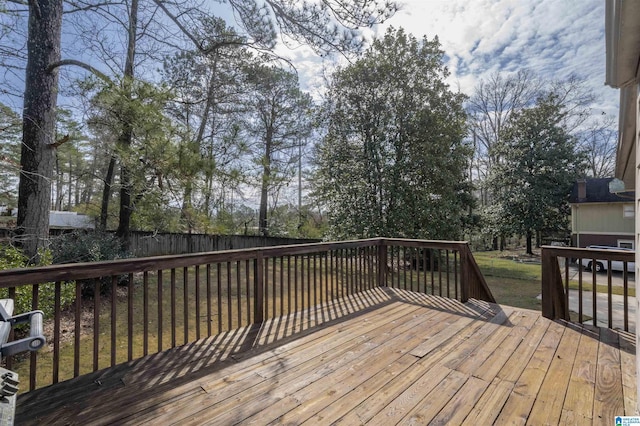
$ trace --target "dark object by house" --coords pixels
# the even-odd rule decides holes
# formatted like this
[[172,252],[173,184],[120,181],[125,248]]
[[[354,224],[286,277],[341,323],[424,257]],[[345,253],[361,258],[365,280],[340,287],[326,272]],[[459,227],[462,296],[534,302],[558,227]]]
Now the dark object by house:
[[569,203],[599,203],[622,202],[628,202],[633,201],[633,194],[629,194],[623,193],[619,195],[610,191],[610,184],[615,178],[589,178],[579,180],[574,184],[569,199]]

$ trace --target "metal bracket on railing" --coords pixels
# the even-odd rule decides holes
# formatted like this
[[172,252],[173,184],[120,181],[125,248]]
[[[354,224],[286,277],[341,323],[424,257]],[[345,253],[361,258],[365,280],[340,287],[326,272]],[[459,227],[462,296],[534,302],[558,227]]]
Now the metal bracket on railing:
[[[0,302],[0,357],[3,358],[26,351],[35,351],[41,348],[46,342],[43,332],[43,312],[38,310],[12,316],[13,310],[13,299],[2,299]],[[29,323],[30,327],[29,332],[29,336],[12,342],[8,342],[9,335],[12,327],[16,324]]]

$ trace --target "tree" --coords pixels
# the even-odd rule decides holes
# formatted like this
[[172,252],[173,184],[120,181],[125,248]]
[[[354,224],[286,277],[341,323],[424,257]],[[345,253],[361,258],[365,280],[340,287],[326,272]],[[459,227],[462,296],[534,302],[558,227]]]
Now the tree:
[[317,171],[314,177],[314,193],[324,205],[329,218],[331,237],[344,238],[384,236],[457,239],[466,227],[469,207],[472,202],[466,172],[471,153],[470,147],[462,141],[466,132],[466,116],[462,106],[464,98],[462,94],[452,92],[444,81],[448,75],[438,40],[417,39],[398,29],[390,28],[382,39],[376,40],[360,59],[334,74],[325,106],[327,132],[317,149]]
[[23,130],[21,154],[21,164],[18,199],[17,233],[23,246],[24,252],[28,257],[37,261],[37,254],[39,249],[46,246],[49,236],[49,209],[51,197],[51,182],[54,164],[56,107],[57,103],[58,71],[50,66],[60,61],[60,49],[63,5],[62,0],[44,0],[29,3],[29,29],[27,45],[28,57],[26,71],[23,116]]
[[490,179],[491,186],[496,199],[494,211],[502,232],[507,235],[517,234],[526,235],[527,253],[532,254],[532,238],[535,233],[542,231],[566,231],[568,225],[567,220],[569,211],[568,198],[572,186],[584,169],[584,153],[579,150],[576,140],[563,125],[567,118],[567,110],[556,95],[550,94],[538,100],[535,106],[515,113],[510,123],[505,129],[502,140],[494,147],[501,161],[493,167]]
[[252,88],[251,96],[253,100],[252,106],[255,116],[250,119],[247,126],[248,131],[254,138],[255,146],[253,160],[259,169],[258,173],[260,185],[259,230],[260,234],[265,236],[269,235],[268,208],[269,194],[277,190],[292,177],[298,158],[298,149],[304,142],[311,130],[311,112],[312,104],[311,97],[300,90],[296,75],[276,67],[260,65],[248,69],[248,81]]
[[[54,121],[58,89],[58,68],[69,65],[79,66],[109,80],[107,76],[92,65],[60,56],[63,4],[62,0],[29,1],[29,25],[24,103],[24,117],[19,196],[18,232],[22,237],[26,254],[33,257],[48,238],[48,223],[51,186],[50,181],[54,169],[55,130]],[[357,0],[350,2],[323,0],[319,2],[292,2],[288,0],[268,0],[264,3],[253,0],[230,0],[228,3],[257,48],[273,49],[277,27],[287,40],[307,43],[320,53],[340,52],[347,53],[361,48],[363,41],[355,29],[381,22],[397,10],[395,3],[385,0]],[[137,48],[144,35],[148,35],[149,46],[144,59],[153,60],[163,48],[181,49],[187,38],[203,51],[212,47],[202,42],[197,31],[192,29],[190,23],[207,12],[194,1],[177,2],[133,0],[129,3],[106,3],[79,0],[69,3],[69,9],[64,12],[93,13],[106,18],[110,24],[125,27],[126,51],[123,64],[115,60],[111,67],[125,92],[134,84],[136,58],[140,57]],[[131,171],[120,165],[120,218],[117,232],[126,247],[133,210],[130,177]],[[107,47],[102,58],[113,58],[119,56],[113,52],[117,38],[104,39],[104,34],[110,33],[105,25],[84,33],[97,37],[91,45]],[[124,121],[118,139],[118,145],[126,150],[130,147],[132,135],[130,125]],[[145,22],[139,21],[141,10],[150,19]],[[107,185],[104,191],[108,198],[110,187],[109,179],[105,179]],[[173,32],[167,30],[169,21],[175,24]],[[91,48],[82,52],[84,56],[91,57]],[[109,170],[113,176],[114,165],[110,164]],[[77,41],[87,40],[78,36]],[[84,46],[75,46],[80,51]]]
[[582,132],[579,136],[581,146],[587,154],[587,176],[598,178],[604,178],[613,176],[615,171],[615,161],[617,145],[617,124],[612,117],[607,116],[603,116],[589,127],[586,131]]
[[470,123],[475,145],[474,171],[478,180],[480,192],[480,201],[483,206],[490,204],[490,195],[485,187],[486,179],[492,168],[499,160],[495,147],[501,139],[505,128],[510,122],[513,113],[533,104],[542,91],[542,82],[532,72],[522,69],[515,74],[506,75],[496,72],[479,82],[467,103],[467,108],[470,118]]

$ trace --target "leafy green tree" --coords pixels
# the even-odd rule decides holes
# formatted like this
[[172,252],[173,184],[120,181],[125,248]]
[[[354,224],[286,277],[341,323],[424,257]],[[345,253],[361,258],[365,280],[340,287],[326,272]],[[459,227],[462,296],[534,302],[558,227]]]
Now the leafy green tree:
[[314,193],[327,208],[331,238],[343,238],[385,236],[452,239],[460,237],[467,224],[469,207],[472,202],[466,171],[472,151],[464,141],[466,116],[463,107],[464,95],[453,92],[445,82],[448,72],[443,63],[443,53],[438,40],[417,39],[401,30],[390,28],[382,39],[378,40],[355,62],[334,74],[325,106],[327,134],[317,148],[317,171],[314,177]]
[[532,238],[535,233],[543,231],[562,231],[567,229],[569,212],[568,197],[573,183],[584,171],[585,154],[578,147],[576,138],[570,135],[563,123],[566,123],[567,112],[559,97],[554,94],[549,94],[538,100],[535,106],[515,113],[503,134],[503,138],[496,146],[496,152],[501,161],[492,168],[491,185],[496,198],[495,216],[502,233],[506,235],[526,235],[527,245],[527,253],[532,254]]

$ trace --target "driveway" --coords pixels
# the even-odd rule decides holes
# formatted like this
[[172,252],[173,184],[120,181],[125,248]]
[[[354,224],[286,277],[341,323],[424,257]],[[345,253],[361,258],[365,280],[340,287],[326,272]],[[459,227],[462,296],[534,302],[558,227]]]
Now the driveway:
[[[611,272],[612,278],[612,285],[622,287],[624,281],[622,272],[614,271]],[[598,285],[607,285],[608,280],[607,271],[604,272],[596,273],[596,280]],[[579,270],[577,265],[570,265],[569,270],[569,276],[570,280],[578,281]],[[583,268],[582,273],[582,278],[583,282],[591,283],[592,277],[592,271]],[[628,277],[628,282],[629,288],[635,288],[635,274],[629,272]],[[564,280],[564,265],[561,265],[561,270]]]
[[[612,295],[612,324],[614,329],[624,330],[624,296],[620,295]],[[597,326],[604,327],[608,327],[608,306],[607,299],[608,295],[605,293],[597,293],[596,298]],[[636,306],[635,297],[628,297],[628,323],[630,332],[635,332]],[[583,315],[593,318],[593,292],[583,292]],[[579,309],[579,294],[578,290],[569,290],[569,309],[577,313]],[[583,322],[586,324],[593,324],[592,320]]]

